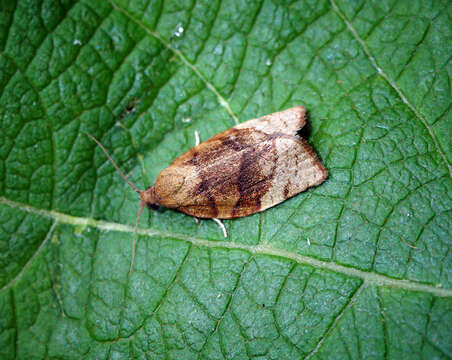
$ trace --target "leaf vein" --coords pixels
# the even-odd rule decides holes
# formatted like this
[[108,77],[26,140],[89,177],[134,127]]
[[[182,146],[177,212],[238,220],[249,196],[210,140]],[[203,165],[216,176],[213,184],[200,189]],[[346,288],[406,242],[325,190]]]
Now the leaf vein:
[[[368,272],[345,266],[329,261],[325,261],[266,245],[249,245],[225,241],[223,242],[214,241],[191,237],[187,235],[151,229],[138,229],[139,234],[151,237],[156,236],[185,241],[199,247],[234,249],[242,250],[254,254],[272,256],[289,259],[298,263],[308,265],[316,268],[333,271],[334,272],[361,279],[373,285],[380,286],[394,287],[411,291],[416,291],[429,293],[441,297],[452,297],[452,289],[438,287],[424,283],[408,280],[392,278],[388,276],[379,274],[375,272]],[[15,202],[0,196],[0,204],[6,205],[16,209],[36,214],[47,218],[52,219],[61,224],[89,226],[105,231],[111,231],[124,232],[133,234],[135,228],[130,225],[68,215],[54,211],[50,211]]]
[[229,104],[214,86],[214,85],[207,80],[201,73],[194,64],[188,61],[182,52],[174,48],[157,33],[152,31],[144,24],[140,21],[136,19],[125,10],[120,7],[113,1],[109,0],[110,4],[116,9],[122,13],[141,27],[148,34],[160,41],[164,46],[170,50],[181,59],[183,63],[187,66],[198,76],[208,89],[214,93],[219,103],[226,111],[232,118],[237,125],[239,123],[238,118],[232,110]]
[[333,8],[336,12],[346,24],[352,34],[361,46],[367,56],[373,67],[377,70],[378,74],[382,76],[396,92],[401,99],[415,115],[418,120],[422,123],[427,130],[434,143],[436,150],[443,160],[449,171],[450,176],[452,177],[452,166],[447,159],[446,155],[442,149],[432,129],[423,117],[414,106],[407,98],[392,79],[377,65],[376,60],[369,50],[367,46],[363,40],[362,40],[353,26],[342,13],[337,6],[334,0],[330,0]]
[[328,337],[334,328],[335,329],[338,323],[343,316],[347,310],[351,308],[361,293],[366,286],[364,281],[362,283],[357,289],[354,294],[350,297],[348,302],[334,319],[326,331],[323,337],[319,341],[312,351],[305,357],[305,360],[309,360],[312,356],[316,354],[323,344]]

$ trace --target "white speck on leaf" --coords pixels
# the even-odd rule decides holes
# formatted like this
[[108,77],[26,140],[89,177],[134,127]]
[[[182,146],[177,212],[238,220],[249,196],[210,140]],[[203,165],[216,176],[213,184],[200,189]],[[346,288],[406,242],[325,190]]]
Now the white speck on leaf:
[[186,117],[182,118],[182,122],[184,123],[188,123],[191,122],[192,119],[189,117]]
[[388,126],[387,126],[383,124],[376,124],[375,127],[386,130],[389,130]]
[[178,24],[175,33],[174,31],[174,36],[179,37],[181,37],[183,35],[184,29],[182,25],[180,24]]
[[76,38],[73,42],[73,45],[82,45],[81,41],[77,39]]
[[216,55],[222,55],[223,53],[223,46],[222,44],[218,44],[215,48],[213,52]]
[[272,65],[272,61],[269,59],[267,59],[265,64],[268,66],[271,66]]

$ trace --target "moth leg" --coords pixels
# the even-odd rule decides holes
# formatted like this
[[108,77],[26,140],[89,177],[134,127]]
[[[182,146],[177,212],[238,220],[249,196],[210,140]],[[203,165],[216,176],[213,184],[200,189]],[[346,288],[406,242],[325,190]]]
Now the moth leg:
[[220,220],[216,218],[212,218],[212,220],[213,220],[219,225],[223,232],[224,237],[227,238],[228,236],[227,231],[224,225],[221,221],[222,220]]
[[196,224],[199,224],[199,219],[195,217],[193,217],[194,220]]
[[194,132],[195,140],[195,146],[198,146],[200,144],[200,140],[199,133],[196,129]]

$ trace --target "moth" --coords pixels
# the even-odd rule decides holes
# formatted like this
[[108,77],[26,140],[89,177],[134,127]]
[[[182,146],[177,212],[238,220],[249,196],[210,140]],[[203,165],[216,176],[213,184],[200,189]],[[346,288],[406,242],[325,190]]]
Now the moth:
[[328,177],[328,172],[306,140],[296,134],[306,123],[306,110],[302,105],[283,111],[274,113],[239,124],[201,143],[178,157],[158,175],[154,185],[140,191],[133,185],[116,165],[100,142],[88,134],[102,149],[124,179],[140,196],[140,209],[138,213],[133,245],[132,264],[135,252],[136,234],[139,218],[145,206],[152,208],[160,206],[171,208],[197,218],[232,219],[247,216],[267,209],[313,186],[321,184]]

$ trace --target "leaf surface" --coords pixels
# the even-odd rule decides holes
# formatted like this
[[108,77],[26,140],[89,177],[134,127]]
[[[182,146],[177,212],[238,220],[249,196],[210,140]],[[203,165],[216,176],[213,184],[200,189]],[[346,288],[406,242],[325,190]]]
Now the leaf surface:
[[[427,358],[452,358],[452,146],[452,90],[450,86],[452,42],[452,4],[448,1],[260,1],[50,1],[7,1],[0,4],[0,355],[1,359],[65,359],[140,358],[162,359]],[[146,188],[173,159],[195,145],[195,130],[203,141],[236,123],[301,104],[310,111],[310,141],[331,174],[326,182],[258,215],[224,222],[230,236],[226,240],[213,220],[195,223],[191,217],[169,210],[145,211],[140,224],[134,272],[129,275],[134,224],[139,206],[137,195],[123,182],[101,151],[83,132],[89,132],[99,139],[139,188]]]

